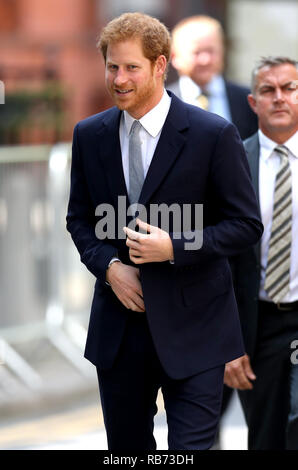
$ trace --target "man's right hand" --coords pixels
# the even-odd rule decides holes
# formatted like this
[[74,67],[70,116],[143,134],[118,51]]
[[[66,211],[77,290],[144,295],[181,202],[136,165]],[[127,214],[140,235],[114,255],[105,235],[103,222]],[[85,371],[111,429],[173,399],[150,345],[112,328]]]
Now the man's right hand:
[[241,390],[252,390],[253,386],[251,381],[255,381],[256,377],[251,367],[250,360],[248,355],[245,355],[230,362],[225,365],[224,382],[227,386]]
[[139,269],[119,262],[114,262],[107,271],[106,278],[107,281],[110,285],[113,291],[122,304],[128,309],[138,312],[145,312],[145,307],[143,297],[142,286],[141,286]]

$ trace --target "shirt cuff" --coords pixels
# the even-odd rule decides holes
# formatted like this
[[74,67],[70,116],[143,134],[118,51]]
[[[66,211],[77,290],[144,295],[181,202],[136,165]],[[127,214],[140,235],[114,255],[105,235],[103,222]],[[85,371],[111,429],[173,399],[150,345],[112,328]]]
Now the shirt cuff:
[[[121,260],[117,257],[113,257],[110,261],[107,267],[106,273],[107,272],[111,265],[115,262],[121,262]],[[105,280],[106,285],[110,286],[110,284],[106,281]]]

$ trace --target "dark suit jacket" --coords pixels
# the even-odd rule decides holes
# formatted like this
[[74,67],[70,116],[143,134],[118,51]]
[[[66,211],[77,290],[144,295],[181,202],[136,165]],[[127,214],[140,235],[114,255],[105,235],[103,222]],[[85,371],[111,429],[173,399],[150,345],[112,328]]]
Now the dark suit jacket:
[[[224,363],[243,354],[243,347],[240,326],[229,265],[227,259],[256,242],[263,232],[243,145],[235,127],[220,117],[184,103],[172,94],[172,102],[154,156],[144,183],[139,202],[148,208],[150,204],[204,204],[204,220],[203,245],[200,250],[185,251],[185,238],[174,239],[170,229],[174,249],[175,265],[165,262],[139,265],[148,323],[160,361],[170,377],[180,379]],[[118,217],[117,196],[127,196],[122,166],[119,132],[120,111],[115,107],[77,123],[74,131],[70,197],[67,218],[67,227],[80,253],[82,261],[97,278],[91,312],[85,355],[92,362],[104,370],[111,367],[119,349],[129,311],[120,302],[105,282],[106,269],[110,259],[117,254],[124,263],[131,264],[125,240],[111,237],[103,241],[96,238],[94,228],[98,219],[95,215],[95,208],[104,202],[113,206]]]
[[[256,343],[258,322],[258,302],[260,283],[260,241],[235,257],[231,258],[231,263],[233,272],[235,292],[240,316],[246,352],[252,359],[254,355]],[[253,183],[256,193],[258,201],[259,199],[259,140],[257,132],[243,143],[246,150],[252,178]]]
[[[233,124],[237,127],[242,140],[243,140],[253,135],[258,130],[258,122],[256,114],[251,109],[246,98],[250,92],[249,88],[225,80],[226,93]],[[181,99],[179,81],[176,81],[167,87]]]

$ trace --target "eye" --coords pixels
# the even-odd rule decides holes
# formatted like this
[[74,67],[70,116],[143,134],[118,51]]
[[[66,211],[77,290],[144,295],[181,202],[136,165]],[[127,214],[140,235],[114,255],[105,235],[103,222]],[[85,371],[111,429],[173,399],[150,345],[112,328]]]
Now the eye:
[[109,71],[113,71],[117,70],[118,67],[114,64],[109,64],[108,63],[107,68]]
[[260,93],[263,94],[269,93],[273,91],[273,89],[271,88],[264,88],[260,90]]

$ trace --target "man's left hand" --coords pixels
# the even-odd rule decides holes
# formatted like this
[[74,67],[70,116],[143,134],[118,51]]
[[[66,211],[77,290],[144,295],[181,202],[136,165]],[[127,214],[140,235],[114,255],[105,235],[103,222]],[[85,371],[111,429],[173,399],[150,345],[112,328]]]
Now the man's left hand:
[[225,364],[224,382],[227,386],[241,390],[251,390],[253,387],[253,381],[256,380],[256,376],[253,371],[251,365],[249,356],[246,354],[234,360],[229,362]]
[[131,261],[136,264],[140,264],[152,262],[161,262],[175,259],[174,258],[173,249],[171,238],[167,232],[159,228],[146,223],[138,219],[136,221],[141,230],[145,231],[146,233],[137,232],[127,227],[122,228],[128,237],[126,243],[129,248],[129,254]]

